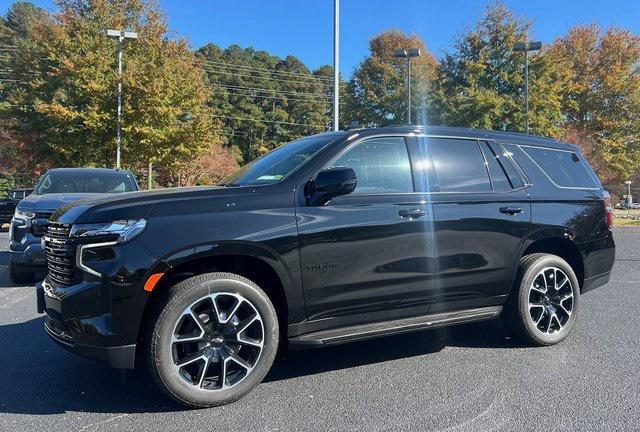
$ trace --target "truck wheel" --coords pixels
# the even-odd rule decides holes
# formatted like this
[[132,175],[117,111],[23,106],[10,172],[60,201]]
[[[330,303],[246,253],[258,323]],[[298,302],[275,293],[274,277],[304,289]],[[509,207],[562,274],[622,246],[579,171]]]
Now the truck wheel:
[[158,305],[155,315],[149,325],[145,352],[150,373],[155,381],[165,393],[183,405],[196,408],[223,405],[241,398],[261,382],[271,367],[278,349],[279,333],[277,314],[269,298],[260,287],[244,277],[229,273],[209,273],[187,279],[170,288],[168,294]]
[[26,284],[34,281],[35,275],[33,272],[27,272],[19,271],[15,263],[11,262],[9,264],[9,276],[11,280],[14,284]]
[[522,258],[516,282],[512,292],[504,307],[502,316],[505,324],[518,338],[530,344],[541,346],[554,345],[566,338],[575,324],[578,316],[580,292],[578,280],[571,266],[564,260],[556,255],[537,253]]

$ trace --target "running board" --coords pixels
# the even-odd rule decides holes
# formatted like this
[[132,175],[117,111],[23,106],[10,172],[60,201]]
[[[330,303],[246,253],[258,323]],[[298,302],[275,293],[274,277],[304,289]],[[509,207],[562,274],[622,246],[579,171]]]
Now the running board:
[[486,307],[434,314],[422,316],[382,322],[371,323],[367,324],[313,332],[289,338],[290,347],[297,348],[331,345],[361,340],[388,335],[422,330],[426,329],[474,322],[498,317],[502,310],[502,306]]

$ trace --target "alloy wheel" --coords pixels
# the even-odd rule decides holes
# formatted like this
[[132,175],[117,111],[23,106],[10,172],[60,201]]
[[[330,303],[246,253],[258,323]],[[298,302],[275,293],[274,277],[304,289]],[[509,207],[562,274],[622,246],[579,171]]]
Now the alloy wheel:
[[206,296],[198,300],[185,309],[177,321],[172,334],[171,345],[173,364],[178,374],[187,384],[200,389],[213,391],[227,389],[236,385],[247,377],[258,363],[263,350],[265,334],[262,318],[254,305],[247,299],[235,293],[214,293]]
[[566,326],[570,319],[573,312],[574,302],[573,287],[569,278],[564,271],[556,267],[546,267],[539,272],[534,278],[529,290],[528,303],[529,315],[535,326],[541,332],[547,334],[554,334],[560,331]]

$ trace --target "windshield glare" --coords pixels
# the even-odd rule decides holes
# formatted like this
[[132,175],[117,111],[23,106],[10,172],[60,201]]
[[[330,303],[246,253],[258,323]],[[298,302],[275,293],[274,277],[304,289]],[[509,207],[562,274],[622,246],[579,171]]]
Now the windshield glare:
[[57,193],[117,193],[133,191],[137,190],[134,179],[131,174],[122,172],[116,173],[84,172],[54,172],[45,174],[36,191],[38,195]]
[[338,138],[334,135],[319,135],[305,138],[286,144],[275,149],[241,168],[233,174],[222,180],[221,184],[225,186],[241,186],[271,184],[280,181],[298,169],[315,154],[327,145]]

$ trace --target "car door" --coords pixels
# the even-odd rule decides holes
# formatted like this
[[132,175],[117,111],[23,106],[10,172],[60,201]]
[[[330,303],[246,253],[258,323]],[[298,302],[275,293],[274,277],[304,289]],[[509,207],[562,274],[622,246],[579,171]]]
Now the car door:
[[519,250],[530,228],[531,209],[529,197],[522,176],[506,153],[496,144],[471,138],[422,138],[422,145],[430,159],[431,178],[430,193],[434,223],[434,239],[436,247],[437,289],[438,294],[430,311],[435,312],[503,304],[511,287],[516,269]]
[[354,143],[338,154],[325,168],[342,166],[353,168],[358,178],[356,189],[348,195],[334,198],[325,206],[303,206],[297,209],[300,251],[306,307],[309,320],[325,320],[334,318],[342,324],[374,321],[404,316],[426,314],[434,293],[434,263],[431,212],[422,194],[415,192],[410,155],[405,138],[401,136],[370,137]]

